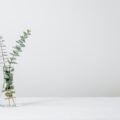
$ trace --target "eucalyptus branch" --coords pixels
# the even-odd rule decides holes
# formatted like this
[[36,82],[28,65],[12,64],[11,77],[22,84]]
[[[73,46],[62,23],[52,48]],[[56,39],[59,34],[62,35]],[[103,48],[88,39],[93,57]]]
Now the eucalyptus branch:
[[1,56],[3,60],[3,62],[4,68],[6,66],[5,63],[6,62],[5,59],[5,53],[4,55],[5,51],[4,53],[3,48],[4,47],[6,46],[3,46],[3,43],[4,39],[3,41],[1,35],[0,37],[1,41],[0,39],[0,43],[1,55],[3,56]]
[[[15,41],[17,42],[17,45],[12,48],[14,48],[12,52],[10,54],[11,56],[9,57],[11,58],[6,58],[7,54],[6,55],[7,51],[6,53],[4,48],[5,46],[4,44],[3,46],[3,41],[1,36],[0,39],[0,43],[1,55],[0,57],[2,57],[3,70],[4,80],[2,93],[3,91],[4,93],[7,98],[10,104],[10,100],[12,100],[15,106],[14,97],[13,93],[15,93],[13,83],[13,73],[12,73],[14,70],[13,66],[11,65],[16,64],[17,64],[16,61],[15,62],[17,56],[19,56],[19,53],[22,52],[22,48],[26,46],[25,45],[26,40],[29,36],[30,34],[31,36],[31,31],[29,30],[25,30],[27,31],[23,32],[23,35],[21,35],[19,40]],[[5,60],[7,59],[7,61]]]
[[[31,35],[31,31],[29,30],[25,31],[27,32],[23,32],[23,35],[19,37],[21,38],[15,42],[17,42],[17,45],[12,48],[14,48],[12,52],[11,54],[10,52],[11,56],[9,60],[8,59],[9,67],[10,69],[12,65],[13,64],[17,64],[15,61],[17,56],[19,56],[19,52],[22,52],[22,47],[25,47],[25,44],[23,43],[25,43],[27,38],[28,38],[29,35]],[[13,69],[13,68],[12,67],[12,69]]]

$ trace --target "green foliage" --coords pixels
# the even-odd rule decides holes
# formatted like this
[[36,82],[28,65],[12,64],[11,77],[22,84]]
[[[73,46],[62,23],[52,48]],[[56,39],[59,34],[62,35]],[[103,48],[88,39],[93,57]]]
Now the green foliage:
[[[2,51],[2,56],[0,56],[4,58],[3,61],[4,66],[3,67],[4,77],[4,81],[3,90],[2,91],[6,93],[4,94],[8,97],[10,97],[16,92],[12,90],[14,90],[13,81],[13,77],[14,67],[11,65],[17,64],[16,59],[17,61],[17,57],[21,54],[19,53],[22,52],[22,48],[25,47],[26,40],[29,36],[30,34],[31,36],[31,32],[30,30],[26,30],[20,37],[20,39],[15,42],[17,43],[16,46],[13,47],[13,50],[10,54],[10,58],[7,58],[7,61],[8,65],[5,64],[6,60],[5,62],[5,58],[7,55],[5,51]],[[1,44],[1,48],[6,46],[2,45]],[[3,48],[2,50],[4,50]]]
[[26,46],[22,43],[20,43],[21,48],[22,47],[24,47]]
[[11,64],[17,64],[17,62],[13,62],[12,60]]
[[13,47],[14,48],[20,52],[22,52],[21,47],[22,46],[15,45],[17,46]]
[[12,64],[16,64],[16,62],[15,61],[17,56],[19,56],[19,53],[22,52],[22,48],[25,47],[26,39],[27,39],[30,34],[31,36],[31,31],[27,29],[24,33],[23,31],[23,35],[21,35],[19,40],[16,41],[17,45],[13,47],[13,50],[11,54],[10,52],[11,57],[9,58],[8,62],[10,65],[11,67]]
[[[17,50],[13,50],[14,57],[15,56],[19,56],[18,51]],[[11,57],[11,59],[12,59],[12,58]]]
[[14,68],[10,68],[10,71],[13,72],[14,70]]

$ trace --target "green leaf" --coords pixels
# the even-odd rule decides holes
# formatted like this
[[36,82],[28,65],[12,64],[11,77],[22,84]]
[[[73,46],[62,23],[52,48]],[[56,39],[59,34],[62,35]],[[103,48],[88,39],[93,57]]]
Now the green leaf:
[[27,34],[30,35],[31,35],[31,30],[27,29]]
[[25,42],[25,39],[21,39],[22,42]]
[[17,51],[22,52],[21,48],[22,47],[17,45],[14,47]]
[[9,74],[10,80],[13,80],[13,74],[11,73]]
[[25,45],[23,44],[19,44],[22,46],[20,47],[25,47]]
[[19,56],[18,51],[13,50],[13,52],[15,56]]
[[21,39],[15,42],[19,43],[17,44],[23,43],[23,41]]
[[15,53],[15,54],[13,55],[18,56],[20,55]]
[[24,36],[27,36],[27,33],[25,32],[23,32]]
[[8,69],[5,65],[3,68],[4,71],[7,71]]
[[[10,86],[10,89],[14,89],[14,86]],[[11,92],[12,92],[12,91],[11,90]]]
[[25,37],[24,36],[20,36],[22,42],[25,42]]
[[20,36],[21,39],[24,39],[24,36]]
[[14,68],[11,68],[10,71],[13,72],[14,70]]
[[[10,65],[11,62],[8,58],[8,62]],[[10,57],[10,59],[11,59],[11,58]]]
[[5,72],[4,77],[6,79],[10,78],[9,77]]
[[17,62],[10,62],[13,64],[17,64]]
[[13,57],[9,59],[13,60],[17,60],[16,59],[15,57]]
[[13,93],[15,93],[15,91],[10,91]]
[[9,53],[13,56],[15,54],[11,53]]

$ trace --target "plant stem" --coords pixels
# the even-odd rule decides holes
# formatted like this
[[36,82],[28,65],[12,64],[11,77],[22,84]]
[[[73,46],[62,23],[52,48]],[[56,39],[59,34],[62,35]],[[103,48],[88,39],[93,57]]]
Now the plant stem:
[[[2,43],[2,41],[0,41],[0,46],[2,55],[3,63],[3,77],[4,75],[4,69],[6,65],[5,64],[5,60],[3,52]],[[3,88],[4,88],[5,82],[4,80],[3,84]]]
[[11,66],[14,56],[14,54],[13,54],[11,59],[9,60],[11,60],[9,64],[9,72],[11,67]]
[[0,46],[2,55],[4,66],[5,68],[6,64],[5,66],[5,60],[3,52],[2,43],[2,41],[0,41]]

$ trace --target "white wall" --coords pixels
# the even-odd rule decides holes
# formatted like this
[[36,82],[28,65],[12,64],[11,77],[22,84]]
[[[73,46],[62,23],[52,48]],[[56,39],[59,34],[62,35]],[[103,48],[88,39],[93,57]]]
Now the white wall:
[[[0,0],[0,33],[4,38],[8,47],[8,51],[11,51],[12,46],[15,45],[15,40],[18,39],[21,32],[28,28],[32,29],[32,34],[27,42],[27,46],[24,51],[18,59],[18,65],[16,65],[16,70],[14,74],[14,84],[16,88],[17,96],[120,96],[120,0]],[[1,84],[3,80],[1,76],[0,84]]]

